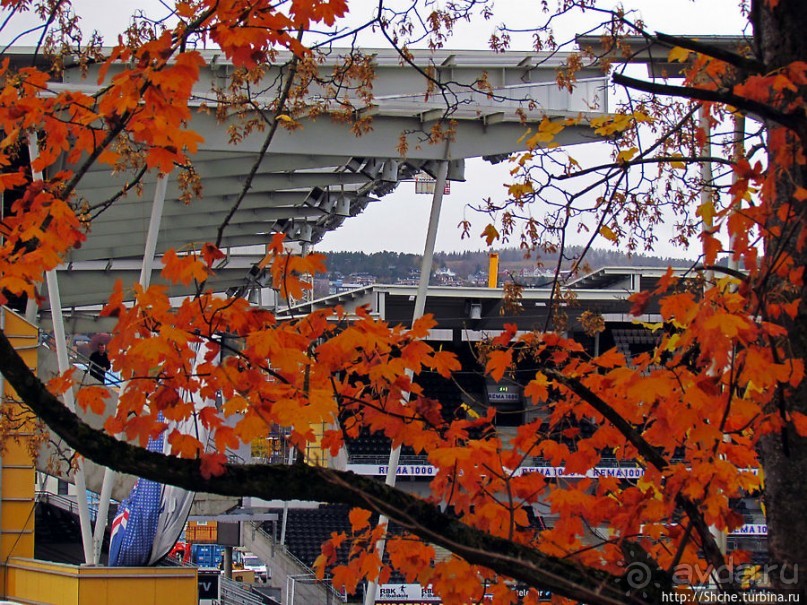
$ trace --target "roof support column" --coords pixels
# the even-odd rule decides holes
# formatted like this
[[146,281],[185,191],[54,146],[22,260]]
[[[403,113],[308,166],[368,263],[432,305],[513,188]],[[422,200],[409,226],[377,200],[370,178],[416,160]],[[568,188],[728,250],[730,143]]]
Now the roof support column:
[[[737,162],[745,156],[745,133],[746,121],[743,115],[736,114],[733,119],[734,123],[733,144],[733,149],[734,161]],[[740,269],[739,259],[735,257],[736,237],[732,234],[730,238],[730,253],[728,261],[728,267],[736,271]],[[733,212],[738,212],[742,211],[742,201],[738,200],[734,205]],[[739,179],[739,173],[735,170],[732,175],[732,184],[735,184]]]
[[[146,239],[139,283],[145,289],[149,287],[154,264],[156,248],[167,189],[167,175],[160,174],[157,179],[147,235]],[[93,537],[93,563],[99,564],[113,486],[117,473],[111,469],[105,468]]]
[[[711,155],[712,148],[711,143],[711,127],[707,113],[703,107],[700,108],[699,126],[704,132],[704,142],[701,153],[704,158],[700,165],[702,185],[701,195],[703,250],[703,263],[706,264],[707,254],[707,237],[714,235],[715,230],[713,218],[714,212],[714,197],[715,193]],[[727,531],[719,529],[712,524],[709,529],[720,551],[725,555],[727,551]],[[713,286],[714,279],[714,270],[708,267],[704,272],[705,283],[704,292]],[[723,435],[725,439],[729,435]]]
[[[46,273],[46,279],[51,309],[57,359],[59,372],[63,374],[70,369],[70,363],[68,358],[63,317],[56,270],[52,269]],[[79,456],[75,478],[76,494],[85,562],[89,564],[94,562],[90,519],[84,468],[84,458]],[[64,394],[64,401],[69,410],[76,412],[73,389],[69,387]]]
[[[52,269],[46,273],[46,281],[51,309],[58,368],[62,375],[70,369],[70,364],[67,351],[65,331],[56,269]],[[84,469],[84,459],[79,456],[75,477],[76,495],[84,554],[86,563],[93,563],[93,558],[91,527]],[[33,180],[43,180],[43,173],[33,168],[33,163],[38,157],[38,145],[36,139],[36,133],[32,131],[29,135],[28,145]],[[71,412],[76,412],[73,388],[68,388],[63,397],[65,404]]]
[[[701,207],[703,247],[703,262],[706,263],[707,251],[707,238],[714,234],[714,185],[712,163],[710,159],[711,155],[711,127],[705,110],[701,107],[699,121],[699,126],[704,132],[704,143],[700,154],[705,158],[700,164],[700,173],[702,184],[702,188],[700,196]],[[704,273],[707,289],[714,280],[714,271],[708,268]]]
[[160,174],[157,179],[144,252],[143,261],[139,283],[145,289],[149,287],[155,258],[156,246],[157,244],[167,189],[168,180],[167,175]]
[[[448,172],[448,160],[444,160],[439,163],[433,197],[427,234],[420,270],[418,288],[416,296],[412,324],[424,315],[429,282],[432,267],[441,208]],[[391,448],[385,481],[387,486],[395,486],[400,456],[401,446]],[[364,605],[375,605],[377,583],[372,581],[367,584]],[[383,559],[386,540],[382,538],[376,545],[380,560]],[[379,515],[378,526],[386,526],[389,520],[387,516]],[[407,371],[407,375],[411,379],[413,375],[411,371]],[[409,394],[405,394],[407,402]]]

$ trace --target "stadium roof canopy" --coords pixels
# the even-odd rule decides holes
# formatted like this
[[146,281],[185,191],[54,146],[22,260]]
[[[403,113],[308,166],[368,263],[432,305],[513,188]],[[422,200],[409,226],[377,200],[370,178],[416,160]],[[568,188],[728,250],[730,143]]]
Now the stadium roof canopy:
[[[572,91],[557,86],[557,71],[565,58],[564,54],[476,51],[414,52],[411,64],[404,64],[394,50],[362,50],[371,57],[375,74],[372,101],[350,98],[357,115],[372,116],[371,129],[358,137],[351,132],[350,125],[323,115],[294,116],[301,127],[291,130],[279,128],[264,157],[260,156],[266,133],[255,133],[231,145],[227,122],[219,122],[212,111],[198,111],[189,125],[205,138],[192,160],[203,187],[202,197],[186,204],[181,199],[175,172],[169,175],[155,251],[158,255],[169,249],[188,250],[215,240],[254,165],[258,165],[250,190],[223,231],[222,247],[234,248],[266,244],[273,233],[284,232],[290,240],[316,244],[328,230],[332,230],[419,173],[435,175],[440,162],[448,162],[448,180],[466,180],[465,159],[480,157],[496,162],[525,147],[525,125],[534,127],[542,119],[600,115],[595,108],[607,106],[607,81],[596,68],[582,70]],[[59,273],[62,308],[103,303],[114,278],[133,270],[133,264],[143,258],[157,181],[156,174],[146,174],[137,188],[114,202],[92,222],[92,230],[82,248],[74,250]],[[83,177],[76,194],[93,208],[111,199],[136,177],[134,172],[112,174],[107,166],[96,165]],[[195,92],[199,108],[217,104],[212,85],[226,83],[234,68],[218,51],[203,51],[207,64]],[[66,64],[63,79],[52,88],[98,92],[96,65],[84,77],[81,66]],[[555,138],[562,146],[596,140],[589,126],[568,126]],[[440,119],[452,119],[453,138],[434,144],[426,143],[426,135]],[[246,279],[243,265],[221,271],[219,288],[226,289]],[[13,60],[30,64],[33,48],[11,48]],[[424,73],[447,85],[444,93],[434,95]],[[491,90],[485,94],[469,87],[485,81]],[[335,56],[321,65],[323,72],[334,69]],[[270,83],[280,72],[271,68],[264,79]],[[400,153],[402,141],[406,141],[406,155]],[[311,102],[321,101],[314,89]]]

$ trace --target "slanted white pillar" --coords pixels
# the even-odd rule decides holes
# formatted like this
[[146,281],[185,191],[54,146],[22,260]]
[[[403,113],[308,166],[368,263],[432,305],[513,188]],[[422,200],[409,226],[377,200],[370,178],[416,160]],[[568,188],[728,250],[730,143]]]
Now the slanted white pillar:
[[[699,126],[704,130],[704,143],[701,152],[702,156],[706,159],[700,163],[702,186],[700,197],[702,211],[701,222],[703,242],[703,247],[704,263],[706,259],[706,235],[714,232],[713,211],[706,208],[710,204],[714,207],[714,193],[712,163],[710,159],[711,155],[711,129],[708,118],[701,107],[700,113]],[[703,273],[707,289],[713,281],[714,275],[713,270],[708,270]]]
[[[46,281],[51,309],[59,373],[66,373],[70,368],[70,363],[68,358],[61,301],[56,270],[52,269],[46,273]],[[75,484],[77,492],[77,501],[84,554],[86,563],[94,563],[92,546],[91,525],[85,478],[83,458],[79,457],[75,477]],[[32,171],[32,177],[34,181],[43,179],[42,173],[33,168],[33,163],[38,157],[38,146],[35,133],[30,133],[29,138],[29,154]],[[63,397],[66,406],[75,413],[74,391],[70,388],[65,393]]]
[[[144,289],[149,286],[154,264],[156,248],[167,189],[167,175],[160,174],[157,179],[150,218],[139,282]],[[104,533],[106,529],[108,513],[112,490],[117,473],[111,469],[105,468],[93,537],[94,561],[97,565],[100,561]]]
[[[738,161],[743,158],[744,154],[745,128],[746,124],[745,117],[739,114],[734,116],[733,151],[734,161]],[[734,258],[736,243],[735,238],[732,234],[730,241],[731,254],[728,261],[728,266],[730,269],[739,270],[739,260]],[[732,212],[741,212],[741,200],[734,205]],[[734,172],[732,178],[732,184],[736,184],[739,179],[738,173]]]
[[[58,367],[60,373],[65,373],[70,367],[67,351],[63,317],[56,270],[47,271],[46,280],[51,308]],[[95,563],[91,531],[91,522],[87,497],[83,457],[79,457],[75,477],[75,484],[77,492],[77,501],[84,554],[86,564]],[[65,403],[72,412],[76,411],[73,391],[70,387],[63,395]]]
[[[426,241],[420,269],[420,275],[414,310],[412,324],[424,314],[429,281],[432,266],[440,214],[448,169],[448,160],[440,162],[437,174],[431,209]],[[389,486],[395,486],[401,450],[400,446],[391,449],[385,482]],[[364,605],[374,605],[377,591],[377,582],[368,582]],[[383,559],[386,541],[382,538],[376,546],[379,557]],[[378,526],[386,526],[389,520],[387,516],[380,514]],[[407,370],[407,375],[412,379],[412,372]],[[409,394],[405,394],[407,402]]]
[[149,225],[144,251],[143,262],[139,282],[141,286],[145,289],[149,287],[155,259],[156,248],[157,244],[167,189],[168,180],[167,175],[160,174],[157,179]]
[[[700,198],[702,209],[706,211],[702,215],[702,234],[705,235],[714,233],[713,210],[706,208],[709,204],[714,205],[714,196],[713,175],[711,158],[711,130],[708,119],[702,107],[700,112],[699,124],[705,134],[703,147],[701,151],[702,155],[705,159],[700,163],[701,171],[702,188]],[[719,529],[715,526],[710,526],[710,531],[720,551],[725,555],[727,548],[727,532]],[[705,270],[704,275],[705,282],[704,290],[710,288],[714,279],[714,270]],[[703,245],[704,263],[706,254],[706,238],[704,237]]]

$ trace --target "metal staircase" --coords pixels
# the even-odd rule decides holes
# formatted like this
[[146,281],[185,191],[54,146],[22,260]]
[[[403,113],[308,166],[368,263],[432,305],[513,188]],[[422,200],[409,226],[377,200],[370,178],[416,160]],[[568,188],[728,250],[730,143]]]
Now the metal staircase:
[[286,605],[334,605],[346,602],[346,597],[334,588],[329,579],[321,580],[317,578],[316,572],[300,560],[284,545],[280,544],[260,527],[258,523],[244,524],[242,540],[245,547],[265,561],[272,571],[272,583],[281,589],[281,604]]

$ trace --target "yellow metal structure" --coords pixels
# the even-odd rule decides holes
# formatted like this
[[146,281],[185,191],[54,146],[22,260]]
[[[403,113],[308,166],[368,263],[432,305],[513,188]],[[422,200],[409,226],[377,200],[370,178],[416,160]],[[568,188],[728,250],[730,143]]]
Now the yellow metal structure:
[[[16,402],[16,393],[3,381],[2,420],[2,449],[0,453],[0,560],[5,561],[13,556],[33,558],[34,554],[34,507],[35,473],[34,462],[28,447],[31,436],[32,422],[17,423],[11,420],[23,418],[26,410]],[[6,309],[0,309],[2,328],[14,347],[23,358],[29,367],[36,371],[37,363],[38,330],[18,315]],[[6,587],[6,567],[0,567],[0,578]]]
[[189,521],[185,527],[185,540],[190,543],[199,544],[215,544],[218,542],[217,521]]
[[126,568],[92,567],[76,566],[28,559],[12,558],[7,565],[7,598],[22,603],[65,605],[109,605],[127,603],[139,605],[190,605],[198,603],[198,593],[196,569],[179,567]]
[[[29,443],[33,437],[32,422],[17,424],[7,420],[24,418],[27,409],[17,403],[16,393],[3,381],[2,417],[0,421],[0,433],[3,448],[0,454],[0,598],[23,604],[52,605],[118,605],[122,603],[135,603],[139,605],[196,605],[198,601],[198,582],[196,568],[154,568],[87,567],[34,560],[35,466]],[[35,327],[10,310],[0,307],[0,327],[31,369],[37,370],[38,332]]]
[[250,570],[242,569],[234,569],[232,572],[232,577],[233,581],[247,584],[251,584],[255,583],[255,575],[254,571]]
[[489,258],[488,283],[488,288],[496,288],[498,284],[499,257],[498,253],[490,253]]

